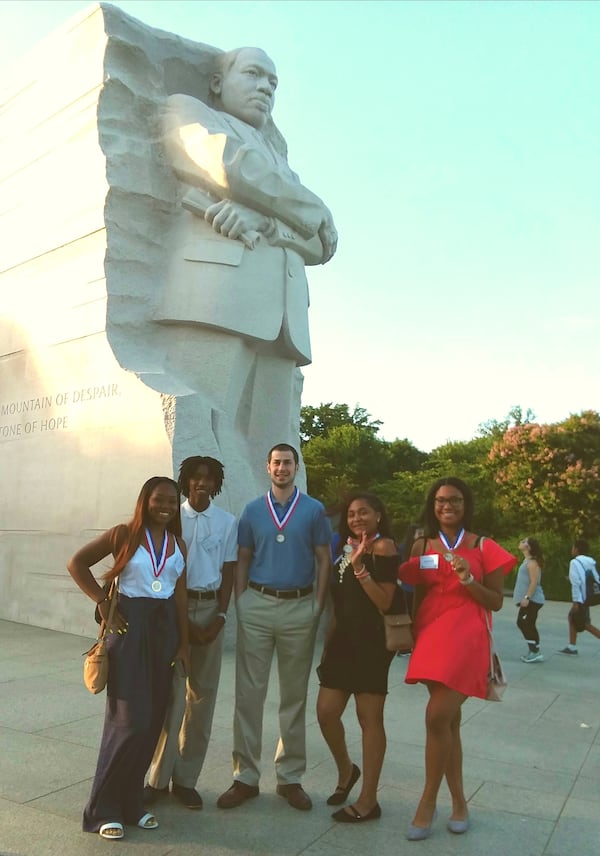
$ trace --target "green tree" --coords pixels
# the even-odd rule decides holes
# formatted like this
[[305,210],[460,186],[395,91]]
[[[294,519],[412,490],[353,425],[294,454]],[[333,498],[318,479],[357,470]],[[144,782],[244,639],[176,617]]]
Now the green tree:
[[502,437],[493,442],[489,457],[497,489],[495,502],[498,510],[504,517],[506,528],[521,532],[525,527],[533,532],[552,530],[570,538],[579,535],[589,536],[596,530],[600,509],[600,415],[593,411],[587,411],[555,424],[543,425],[527,423],[509,428]]
[[357,405],[351,413],[348,404],[334,404],[330,402],[321,404],[317,407],[305,406],[301,407],[300,432],[301,442],[306,443],[318,437],[325,437],[332,429],[348,425],[357,427],[369,432],[374,435],[378,432],[382,422],[378,420],[372,420],[371,415],[363,408]]
[[534,412],[528,408],[524,415],[521,405],[512,406],[505,420],[500,421],[493,419],[488,420],[480,424],[477,432],[478,436],[497,439],[503,436],[509,428],[532,423],[535,418]]
[[389,463],[386,443],[376,437],[375,433],[368,428],[347,424],[331,428],[324,435],[315,437],[303,446],[303,455],[307,473],[308,491],[327,506],[336,505],[350,490],[359,489],[371,490],[374,483],[389,477]]

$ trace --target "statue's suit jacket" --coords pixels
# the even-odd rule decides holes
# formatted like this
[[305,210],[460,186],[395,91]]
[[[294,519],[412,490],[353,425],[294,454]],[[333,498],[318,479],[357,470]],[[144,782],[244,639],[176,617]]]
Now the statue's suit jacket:
[[192,196],[196,188],[211,195],[213,201],[228,199],[241,203],[271,218],[269,229],[252,251],[240,241],[221,236],[199,215],[181,207],[170,244],[172,255],[164,296],[155,320],[167,323],[201,324],[243,336],[264,352],[275,341],[274,352],[304,366],[311,360],[307,313],[309,300],[304,265],[321,263],[323,251],[318,231],[327,210],[323,202],[304,186],[265,136],[246,123],[186,95],[174,95],[168,99],[162,118],[163,141],[170,163],[182,185],[182,199]]

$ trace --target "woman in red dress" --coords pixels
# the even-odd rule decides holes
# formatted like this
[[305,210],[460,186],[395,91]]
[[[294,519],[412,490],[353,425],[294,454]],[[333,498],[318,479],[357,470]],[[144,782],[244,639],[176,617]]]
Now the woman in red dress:
[[423,517],[425,535],[413,545],[410,559],[400,566],[399,575],[402,581],[413,585],[424,584],[426,594],[419,607],[414,628],[416,640],[405,678],[407,683],[424,682],[430,695],[426,713],[425,787],[407,835],[408,840],[422,840],[430,837],[440,783],[445,775],[452,799],[452,813],[447,826],[450,831],[459,834],[466,832],[470,825],[462,778],[462,749],[460,735],[461,707],[468,696],[486,698],[489,652],[486,611],[499,611],[503,603],[503,578],[514,566],[516,559],[492,540],[480,538],[470,531],[473,512],[473,498],[469,487],[459,479],[451,477],[437,480],[428,492]]

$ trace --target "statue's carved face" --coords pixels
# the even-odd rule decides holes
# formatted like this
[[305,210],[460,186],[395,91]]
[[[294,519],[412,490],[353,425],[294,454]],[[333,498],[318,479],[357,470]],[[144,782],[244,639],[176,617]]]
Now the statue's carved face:
[[215,75],[211,83],[211,89],[218,98],[220,109],[258,129],[262,128],[270,117],[274,102],[274,95],[278,81],[274,64],[264,52],[258,49],[251,48],[240,51],[232,67],[222,74]]

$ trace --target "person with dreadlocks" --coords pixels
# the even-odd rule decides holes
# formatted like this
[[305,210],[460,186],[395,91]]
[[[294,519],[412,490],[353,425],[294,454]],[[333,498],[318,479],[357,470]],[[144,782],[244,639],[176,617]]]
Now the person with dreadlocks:
[[211,499],[220,493],[224,477],[224,466],[213,457],[192,456],[181,463],[178,483],[182,494],[187,498],[181,507],[182,534],[187,547],[188,630],[191,645],[190,668],[187,678],[183,671],[176,672],[173,682],[170,706],[156,747],[144,793],[145,804],[151,804],[161,797],[168,795],[170,782],[173,796],[187,809],[202,809],[202,797],[195,789],[207,752],[220,676],[225,622],[232,589],[234,570],[237,558],[237,523],[234,516],[212,503]]

